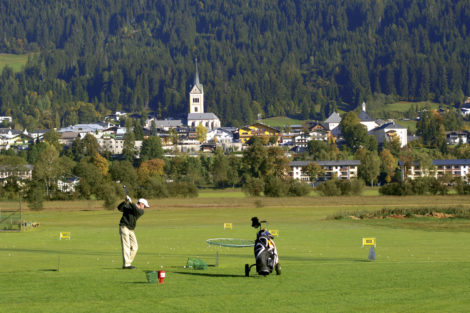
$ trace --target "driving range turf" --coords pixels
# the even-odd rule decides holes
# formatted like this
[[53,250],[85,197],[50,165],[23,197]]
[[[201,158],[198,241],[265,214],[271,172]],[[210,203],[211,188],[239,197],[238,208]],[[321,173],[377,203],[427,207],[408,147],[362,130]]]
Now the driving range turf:
[[[139,221],[136,231],[139,247],[134,270],[123,270],[118,230],[119,212],[101,209],[101,203],[84,201],[47,203],[44,212],[24,212],[24,219],[41,223],[37,229],[16,233],[0,232],[0,312],[320,312],[468,312],[470,307],[470,221],[458,219],[436,219],[336,220],[327,218],[340,211],[374,210],[386,207],[468,207],[468,197],[459,196],[411,197],[345,197],[265,198],[225,197],[222,192],[219,198],[211,194],[194,199],[150,199],[151,207]],[[282,267],[282,275],[257,276],[253,267],[249,278],[244,276],[244,265],[254,263],[252,248],[227,248],[207,245],[205,239],[222,237],[254,239],[255,233],[250,220],[253,215],[270,221],[270,228],[279,230],[279,237],[275,238]],[[377,238],[376,261],[368,261],[369,248],[361,247],[362,237]],[[166,270],[164,285],[147,283],[145,271]],[[184,269],[188,257],[199,257],[211,266],[206,270]],[[59,232],[71,232],[71,240],[59,240]],[[226,222],[233,223],[233,230],[223,230]],[[216,253],[220,256],[216,268]]]

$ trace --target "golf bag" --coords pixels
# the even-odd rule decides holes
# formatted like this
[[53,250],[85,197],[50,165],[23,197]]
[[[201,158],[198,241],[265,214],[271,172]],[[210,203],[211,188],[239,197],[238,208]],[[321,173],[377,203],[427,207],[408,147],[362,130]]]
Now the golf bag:
[[259,228],[255,242],[254,248],[254,252],[256,264],[251,265],[245,264],[245,276],[249,276],[249,274],[251,267],[256,266],[256,270],[259,275],[265,276],[271,274],[274,268],[277,275],[281,275],[281,268],[278,259],[277,249],[272,236],[269,231],[261,227],[261,223],[267,223],[267,221],[259,221],[257,217],[252,217],[252,227]]

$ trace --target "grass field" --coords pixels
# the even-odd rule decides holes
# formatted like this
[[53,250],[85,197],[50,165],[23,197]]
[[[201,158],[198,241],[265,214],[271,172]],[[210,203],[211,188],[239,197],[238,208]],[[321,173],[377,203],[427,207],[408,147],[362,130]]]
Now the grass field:
[[8,66],[12,68],[14,72],[16,72],[20,71],[22,67],[26,64],[29,55],[27,54],[20,55],[10,54],[0,54],[0,72],[2,71],[4,67],[8,65]]
[[305,121],[286,117],[270,117],[272,118],[268,118],[261,120],[261,123],[273,127],[283,127],[291,125],[301,125]]
[[[384,197],[371,195],[362,197],[248,198],[239,193],[226,191],[217,196],[216,192],[208,192],[196,199],[150,199],[151,207],[139,221],[136,231],[140,248],[134,264],[137,270],[122,270],[118,230],[119,212],[102,210],[99,201],[49,202],[43,212],[24,212],[25,219],[40,222],[40,228],[19,233],[0,232],[0,312],[178,312],[251,312],[259,310],[269,312],[466,312],[470,306],[470,286],[467,281],[470,274],[470,221],[421,219],[417,220],[334,220],[327,218],[338,211],[374,210],[386,207],[470,207],[467,196],[409,197]],[[225,237],[254,239],[255,231],[250,225],[252,216],[268,219],[272,228],[280,231],[276,240],[283,275],[257,276],[252,269],[250,277],[244,277],[244,264],[255,262],[251,248],[228,248],[209,246],[204,241],[210,238]],[[199,257],[213,266],[218,251],[220,266],[198,271],[184,268],[188,257]],[[164,285],[147,283],[144,271],[162,269],[168,271]],[[360,247],[362,237],[377,237],[376,262],[367,261],[369,249]],[[71,231],[71,240],[59,240],[60,231]],[[233,222],[233,230],[223,230],[224,222]],[[0,203],[0,207],[11,207],[16,203]]]

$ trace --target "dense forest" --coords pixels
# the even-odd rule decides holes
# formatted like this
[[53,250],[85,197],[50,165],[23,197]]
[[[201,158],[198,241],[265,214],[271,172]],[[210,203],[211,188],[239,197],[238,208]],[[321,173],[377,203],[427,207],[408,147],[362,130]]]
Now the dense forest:
[[470,2],[466,0],[373,0],[369,1],[309,0],[288,1],[254,0],[160,0],[0,0],[0,53],[31,54],[27,64],[20,73],[6,67],[0,75],[0,114],[13,116],[16,128],[49,128],[94,121],[115,110],[142,113],[152,112],[160,118],[184,116],[188,109],[188,93],[194,78],[194,62],[197,57],[200,79],[204,85],[206,111],[216,113],[225,125],[239,126],[253,121],[259,112],[266,116],[286,115],[306,119],[324,119],[335,107],[353,111],[361,102],[386,95],[396,99],[412,101],[430,100],[459,107],[470,91]]

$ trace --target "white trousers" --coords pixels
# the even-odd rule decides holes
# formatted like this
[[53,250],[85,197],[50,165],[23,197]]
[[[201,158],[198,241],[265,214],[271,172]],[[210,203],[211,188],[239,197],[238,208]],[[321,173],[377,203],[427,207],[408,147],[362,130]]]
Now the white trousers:
[[120,231],[122,248],[123,260],[123,267],[131,266],[134,259],[136,255],[138,249],[138,245],[137,240],[135,234],[133,230],[129,230],[126,226],[120,226]]

